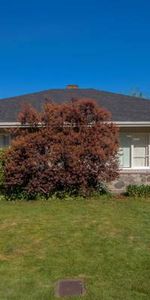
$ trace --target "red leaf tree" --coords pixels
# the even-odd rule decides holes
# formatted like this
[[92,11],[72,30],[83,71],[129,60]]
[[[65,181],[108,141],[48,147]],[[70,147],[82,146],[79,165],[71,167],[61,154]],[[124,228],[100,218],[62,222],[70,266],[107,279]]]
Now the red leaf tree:
[[47,196],[57,191],[73,191],[86,193],[96,188],[99,182],[108,182],[114,179],[118,176],[118,162],[117,158],[118,144],[118,128],[111,121],[111,116],[109,112],[102,108],[98,107],[96,103],[90,99],[80,99],[59,105],[55,103],[49,103],[44,106],[43,112],[39,113],[31,107],[25,107],[19,117],[22,127],[18,128],[15,133],[16,137],[7,153],[7,157],[5,163],[5,186],[8,193],[13,193],[25,191],[30,195],[34,195],[38,193],[43,194]]

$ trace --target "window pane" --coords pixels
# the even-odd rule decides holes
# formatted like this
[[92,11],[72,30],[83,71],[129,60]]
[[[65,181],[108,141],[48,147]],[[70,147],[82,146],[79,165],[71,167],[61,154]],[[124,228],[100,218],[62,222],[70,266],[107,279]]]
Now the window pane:
[[147,165],[148,145],[148,136],[145,134],[136,134],[138,135],[134,135],[133,142],[134,149],[133,158],[133,166],[136,167],[146,167]]
[[134,159],[133,163],[134,161],[134,167],[145,167],[146,165],[146,159],[144,158],[134,158]]
[[[120,137],[120,151],[119,155],[120,159],[120,166],[126,168],[131,167],[131,166],[135,168],[145,167],[149,166],[149,135],[145,133],[134,133],[130,134],[126,133],[122,133]],[[131,150],[133,159],[132,160],[132,165],[131,162]],[[132,145],[133,147],[130,146]]]
[[122,167],[126,168],[131,167],[131,136],[129,136],[126,134],[121,134],[120,139],[120,151],[119,155],[120,159],[120,167]]
[[4,148],[10,145],[10,136],[8,135],[0,135],[0,148]]

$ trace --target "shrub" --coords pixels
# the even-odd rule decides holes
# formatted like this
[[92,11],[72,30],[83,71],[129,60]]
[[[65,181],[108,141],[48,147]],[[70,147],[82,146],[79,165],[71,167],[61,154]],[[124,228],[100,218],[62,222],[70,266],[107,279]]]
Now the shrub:
[[101,195],[108,194],[106,195],[111,194],[109,189],[108,188],[106,183],[102,182],[98,182],[96,189],[96,192]]
[[137,197],[149,197],[150,195],[150,185],[129,185],[127,188],[127,194],[128,196]]
[[33,108],[28,107],[21,113],[20,118],[23,128],[18,128],[15,132],[16,137],[11,147],[7,152],[7,156],[5,162],[5,187],[8,194],[16,194],[24,192],[32,196],[38,194],[42,194],[48,197],[57,192],[66,192],[70,194],[87,194],[96,189],[99,182],[108,182],[114,179],[118,176],[118,161],[116,156],[118,149],[118,128],[112,123],[110,114],[105,110],[97,106],[95,102],[89,99],[71,101],[70,103],[59,105],[52,103],[46,104],[43,112],[38,114]]

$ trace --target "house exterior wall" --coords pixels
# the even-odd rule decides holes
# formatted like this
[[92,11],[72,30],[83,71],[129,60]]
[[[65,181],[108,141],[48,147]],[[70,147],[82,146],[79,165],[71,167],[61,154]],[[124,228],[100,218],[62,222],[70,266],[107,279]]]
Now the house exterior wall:
[[[145,169],[131,169],[133,168],[127,169],[121,169],[119,173],[119,177],[114,181],[108,184],[109,189],[113,192],[117,193],[121,193],[125,192],[128,185],[131,184],[150,184],[150,167],[149,167]],[[150,127],[131,127],[133,128],[127,127],[123,127],[121,128],[120,129],[120,133],[144,133],[142,134],[149,133],[150,135]],[[9,130],[8,129],[0,128],[0,134],[1,136],[7,134],[5,135],[9,134]]]
[[139,184],[137,185],[144,184],[149,184],[150,186],[150,170],[121,170],[118,178],[114,181],[108,184],[108,186],[109,190],[115,193],[123,193],[127,190],[126,189],[129,184]]
[[[119,177],[114,181],[108,184],[109,189],[113,192],[116,193],[123,193],[127,190],[126,189],[129,184],[139,184],[137,185],[144,184],[149,184],[150,186],[150,166],[149,168],[143,169],[131,169],[133,168],[127,169],[121,169],[119,173]],[[146,127],[139,128],[139,127],[128,128],[122,127],[124,128],[120,128],[120,133],[141,133],[145,134],[146,133],[150,134],[150,128]]]

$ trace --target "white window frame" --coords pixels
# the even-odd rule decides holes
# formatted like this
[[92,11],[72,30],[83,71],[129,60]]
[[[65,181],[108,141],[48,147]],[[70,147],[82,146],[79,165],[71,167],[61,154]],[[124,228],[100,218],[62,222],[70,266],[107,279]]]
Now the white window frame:
[[[134,146],[133,142],[131,143],[130,150],[131,154],[130,158],[131,166],[129,167],[121,167],[118,169],[123,170],[146,170],[150,169],[150,133],[142,132],[144,133],[140,132],[134,132],[130,133],[134,136],[135,135],[141,134],[142,136],[142,134],[147,135],[148,139],[148,145],[147,143],[148,149],[148,155],[145,156],[148,156],[148,166],[139,167],[135,167],[134,164]],[[121,134],[130,134],[127,132],[121,132]]]

